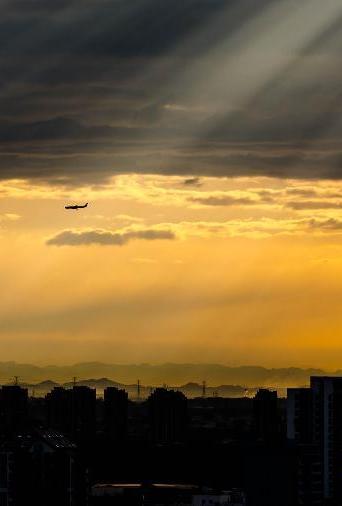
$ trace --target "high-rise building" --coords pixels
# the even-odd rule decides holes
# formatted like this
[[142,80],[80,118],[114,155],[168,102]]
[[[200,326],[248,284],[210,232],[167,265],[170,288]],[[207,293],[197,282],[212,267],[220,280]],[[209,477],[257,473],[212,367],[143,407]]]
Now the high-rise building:
[[298,452],[297,479],[298,497],[301,497],[299,504],[327,504],[337,506],[342,505],[342,377],[313,376],[311,380],[310,389],[289,389],[287,405],[287,438],[295,444]]
[[72,427],[71,423],[72,419],[72,414],[71,391],[61,387],[56,387],[46,396],[47,416],[47,423],[48,427],[66,434],[70,434]]
[[96,390],[85,386],[74,386],[71,391],[71,416],[72,414],[71,433],[72,437],[77,441],[82,441],[91,440],[95,437],[96,431]]
[[259,389],[253,401],[254,417],[256,434],[257,438],[265,442],[273,440],[277,437],[279,428],[278,417],[278,405],[277,392],[264,389]]
[[184,441],[186,436],[187,422],[187,399],[183,393],[173,390],[168,390],[165,388],[157,388],[148,398],[148,403],[150,419],[152,440],[156,443],[175,443]]
[[1,422],[2,430],[7,433],[9,432],[13,433],[26,428],[28,417],[28,390],[17,385],[7,385],[2,387],[0,399],[1,405]]
[[104,391],[104,428],[106,437],[112,441],[125,441],[127,434],[128,401],[128,395],[126,391],[113,387],[107,387]]
[[17,435],[3,443],[0,447],[0,504],[18,506],[30,504],[37,506],[73,506],[85,504],[81,501],[77,502],[76,498],[81,495],[78,490],[78,480],[77,476],[75,446],[62,435],[54,431],[35,431]]
[[331,501],[331,504],[342,505],[342,395],[342,378],[332,377],[311,377],[312,405],[313,414],[312,425],[312,431],[313,443],[317,445],[319,449],[322,468],[323,496],[325,501]]
[[54,388],[46,397],[48,420],[48,426],[53,429],[60,431],[77,441],[90,439],[94,438],[96,430],[96,390],[85,386],[75,386],[71,389],[65,389],[61,387]]
[[289,388],[287,391],[287,438],[298,443],[308,444],[312,442],[312,391],[308,388]]
[[184,441],[186,436],[187,422],[187,398],[180,392],[163,388],[158,388],[149,396],[148,401],[151,429],[152,440],[156,443],[174,443]]
[[295,504],[306,506],[321,506],[323,499],[322,476],[322,464],[320,455],[319,446],[313,442],[313,397],[311,388],[289,388],[287,391],[287,437],[288,441],[295,445],[295,450],[296,466],[294,475],[295,485]]

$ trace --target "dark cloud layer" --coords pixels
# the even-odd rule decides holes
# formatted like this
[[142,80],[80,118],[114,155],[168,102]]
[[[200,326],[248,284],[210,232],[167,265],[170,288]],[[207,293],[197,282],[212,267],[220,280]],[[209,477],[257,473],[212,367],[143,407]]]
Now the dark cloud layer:
[[[245,43],[240,34],[256,20],[262,25],[263,16],[280,6],[278,0],[150,0],[58,0],[51,2],[40,0],[12,0],[3,2],[0,23],[0,178],[27,178],[79,185],[123,172],[133,172],[184,175],[189,185],[206,175],[224,176],[257,175],[298,178],[340,178],[342,174],[342,151],[340,147],[342,101],[341,97],[342,75],[339,68],[339,53],[342,48],[342,8],[330,23],[310,35],[306,43],[291,59],[251,92],[243,103],[234,102],[233,84],[237,89],[246,85],[245,70],[240,69],[226,82],[220,74]],[[251,60],[256,83],[270,56],[261,50]],[[292,15],[297,4],[292,0],[283,0],[281,16]],[[207,67],[217,57],[216,82],[208,84],[212,74]],[[288,42],[286,36],[278,54]]]
[[83,231],[83,232],[68,230],[59,233],[55,236],[47,240],[46,244],[54,246],[73,246],[90,245],[113,246],[122,246],[133,240],[145,240],[149,241],[160,240],[171,240],[175,239],[175,234],[170,230],[161,230],[148,229],[144,230],[132,231],[117,233],[117,232],[98,230]]

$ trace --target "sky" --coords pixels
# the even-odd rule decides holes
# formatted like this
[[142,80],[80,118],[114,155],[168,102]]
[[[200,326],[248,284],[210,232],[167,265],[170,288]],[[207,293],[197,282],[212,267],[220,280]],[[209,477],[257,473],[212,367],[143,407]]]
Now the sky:
[[[342,210],[341,90],[342,6],[338,0],[87,0],[0,0],[0,353],[1,359],[42,364],[64,364],[83,361],[122,363],[204,362],[238,365],[321,367],[332,370],[341,366]],[[89,202],[87,209],[66,212],[64,205]]]

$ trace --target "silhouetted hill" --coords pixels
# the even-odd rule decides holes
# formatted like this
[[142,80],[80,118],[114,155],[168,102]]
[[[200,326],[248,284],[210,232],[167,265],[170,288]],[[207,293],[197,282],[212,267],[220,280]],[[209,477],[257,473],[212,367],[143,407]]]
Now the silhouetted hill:
[[[320,369],[304,369],[291,367],[287,368],[276,368],[270,369],[258,366],[247,366],[233,367],[216,364],[182,364],[168,363],[159,365],[141,364],[130,364],[124,365],[95,362],[81,363],[64,366],[38,366],[30,364],[21,364],[14,362],[0,362],[0,383],[8,383],[15,376],[19,376],[20,382],[33,384],[43,382],[48,378],[57,383],[71,382],[74,376],[80,381],[86,378],[94,378],[88,382],[105,380],[113,382],[113,386],[128,385],[136,385],[138,377],[142,384],[157,386],[165,383],[171,385],[184,385],[185,389],[189,383],[197,383],[200,390],[203,379],[207,382],[208,388],[213,387],[217,390],[217,385],[240,385],[240,388],[261,386],[280,387],[300,386],[307,385],[311,375],[323,375],[328,373]],[[342,375],[342,371],[337,371],[332,375]]]
[[[238,385],[219,385],[217,386],[206,386],[205,392],[207,396],[213,396],[215,395],[225,397],[242,397],[247,394],[255,393],[255,388],[249,388],[247,393],[245,387]],[[203,392],[203,385],[196,383],[193,382],[177,387],[180,390],[187,396],[192,397],[197,397],[202,396]]]
[[[83,386],[87,386],[91,388],[102,389],[113,386],[114,387],[120,388],[124,388],[126,386],[110,379],[106,378],[101,378],[99,379],[89,379],[77,381],[77,385]],[[74,382],[67,382],[63,384],[64,387],[69,388],[73,386]]]
[[[44,396],[54,388],[60,386],[67,388],[71,388],[75,385],[80,386],[85,386],[96,389],[98,396],[102,396],[105,388],[113,386],[127,391],[130,398],[137,399],[137,384],[127,385],[113,381],[107,378],[102,378],[98,379],[88,379],[63,383],[58,383],[48,380],[37,383],[33,383],[19,382],[20,386],[29,389],[29,395],[40,396]],[[208,397],[218,396],[223,397],[242,397],[246,395],[253,396],[256,392],[256,388],[246,390],[246,388],[238,385],[222,385],[214,387],[207,387],[205,395]],[[176,389],[184,393],[188,398],[199,397],[203,395],[203,388],[200,384],[192,382],[185,385],[178,386],[168,385],[169,389]],[[156,386],[140,384],[140,399],[147,398]],[[280,391],[283,396],[284,392]]]

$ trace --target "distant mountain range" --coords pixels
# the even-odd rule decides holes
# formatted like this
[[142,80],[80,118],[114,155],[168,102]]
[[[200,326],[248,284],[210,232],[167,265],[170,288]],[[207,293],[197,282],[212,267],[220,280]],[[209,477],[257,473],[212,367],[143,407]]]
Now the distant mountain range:
[[9,383],[15,376],[19,377],[20,383],[35,384],[42,382],[41,387],[48,389],[53,386],[53,381],[59,384],[71,382],[74,376],[80,381],[90,378],[95,379],[87,380],[87,384],[104,388],[110,382],[116,385],[124,385],[135,388],[138,378],[143,385],[151,385],[156,386],[164,384],[180,386],[185,389],[201,389],[202,381],[206,381],[208,391],[212,388],[214,392],[222,388],[218,385],[224,385],[230,389],[242,390],[246,388],[251,389],[258,387],[265,387],[282,388],[308,385],[311,375],[327,375],[342,376],[342,369],[330,374],[321,369],[304,369],[292,367],[286,368],[268,368],[257,366],[244,366],[234,367],[215,364],[185,364],[167,363],[159,365],[141,364],[109,364],[98,362],[79,363],[65,366],[38,366],[30,364],[22,364],[14,362],[0,362],[0,384]]
[[[32,383],[20,382],[20,386],[29,389],[29,395],[38,396],[44,396],[55,387],[61,386],[65,388],[70,388],[75,384],[95,388],[99,396],[103,395],[103,390],[107,387],[113,386],[127,391],[131,399],[138,399],[138,388],[137,384],[131,384],[127,385],[122,383],[118,383],[107,378],[101,378],[99,379],[89,379],[72,382],[60,383],[48,380],[37,383]],[[206,387],[205,394],[208,397],[218,396],[223,397],[233,397],[254,396],[257,389],[247,389],[241,386],[235,385],[221,385],[216,387]],[[168,388],[175,389],[182,391],[188,398],[195,397],[203,396],[203,385],[193,382],[188,384],[173,386],[168,384]],[[150,393],[154,390],[155,386],[140,384],[139,397],[143,399],[148,397]]]

